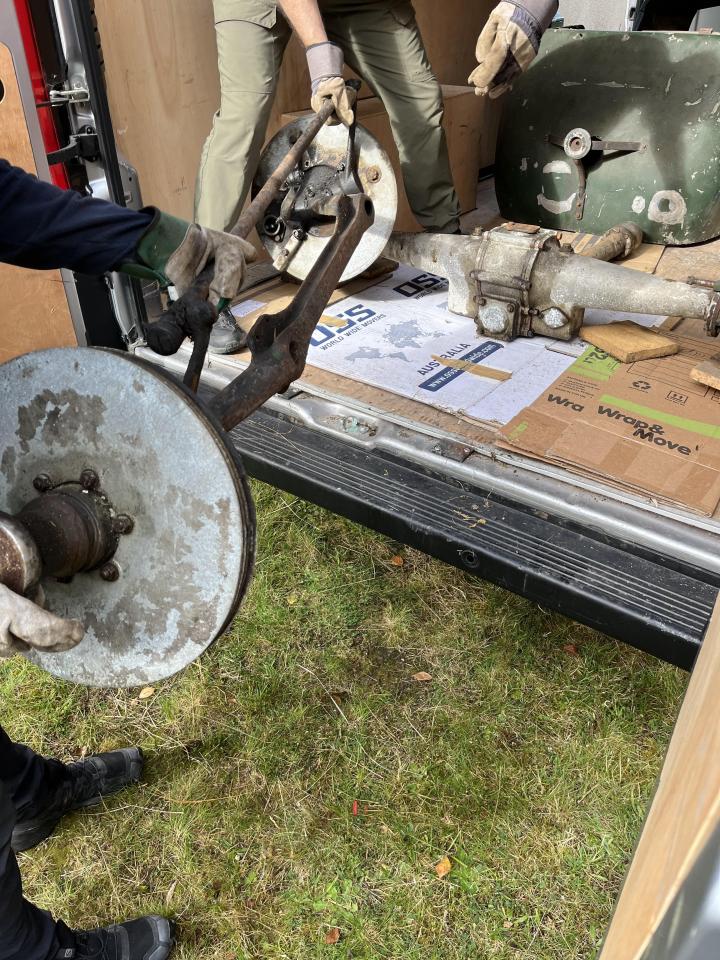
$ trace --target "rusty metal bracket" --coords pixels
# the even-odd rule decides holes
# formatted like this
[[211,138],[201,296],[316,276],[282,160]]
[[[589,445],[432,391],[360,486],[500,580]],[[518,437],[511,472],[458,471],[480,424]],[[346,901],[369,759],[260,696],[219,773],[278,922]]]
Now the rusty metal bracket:
[[336,224],[334,233],[290,305],[279,313],[259,316],[250,333],[248,343],[252,356],[250,365],[210,401],[210,409],[226,430],[230,430],[256,410],[273,395],[284,391],[303,372],[311,336],[340,278],[362,235],[372,224],[374,215],[371,201],[363,194],[348,196],[343,194],[333,199]]
[[564,137],[554,134],[548,134],[544,137],[546,142],[563,149],[564,153],[575,165],[578,177],[578,187],[575,205],[575,216],[578,221],[583,219],[587,193],[587,170],[585,164],[585,158],[592,153],[614,153],[643,152],[647,149],[647,144],[640,141],[632,141],[606,140],[594,137],[586,130],[582,128],[571,129]]

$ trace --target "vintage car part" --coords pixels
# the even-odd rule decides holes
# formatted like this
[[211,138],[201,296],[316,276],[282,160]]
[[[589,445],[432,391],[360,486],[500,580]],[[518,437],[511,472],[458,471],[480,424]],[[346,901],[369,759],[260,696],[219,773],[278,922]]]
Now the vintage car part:
[[449,282],[448,308],[453,312],[476,319],[479,335],[505,340],[537,334],[567,341],[577,335],[583,322],[585,307],[614,311],[692,317],[704,320],[707,332],[716,337],[720,331],[720,295],[713,287],[668,281],[593,258],[579,255],[562,248],[556,232],[533,227],[514,228],[505,226],[471,236],[415,234],[394,234],[386,248],[386,256],[447,278]]
[[15,585],[30,589],[41,575],[49,610],[84,622],[87,634],[78,647],[61,654],[28,652],[27,657],[58,677],[95,686],[124,687],[153,682],[177,672],[199,656],[225,629],[245,595],[253,563],[255,538],[254,510],[242,468],[224,434],[188,392],[154,367],[114,351],[70,348],[40,351],[8,361],[0,371],[0,435],[3,453],[0,469],[0,502],[38,551],[15,535],[0,540],[17,557]]
[[720,35],[648,32],[596,32],[574,29],[551,29],[545,33],[539,55],[525,75],[518,79],[506,101],[496,156],[496,191],[501,212],[507,219],[554,229],[577,230],[600,234],[618,222],[631,221],[640,226],[647,241],[675,245],[697,243],[720,235],[720,154],[717,149],[717,130],[720,99]]
[[[364,234],[341,277],[342,282],[351,279],[370,267],[381,254],[394,226],[397,207],[397,188],[395,176],[389,157],[371,134],[359,124],[351,129],[349,138],[347,128],[339,124],[331,126],[325,125],[307,148],[299,165],[284,181],[277,197],[258,226],[260,237],[277,268],[300,280],[305,279],[328,241],[332,230],[332,220],[321,210],[322,204],[341,194],[363,193],[373,203],[374,223]],[[292,122],[281,129],[268,144],[260,160],[254,191],[264,182],[312,121],[310,116]]]

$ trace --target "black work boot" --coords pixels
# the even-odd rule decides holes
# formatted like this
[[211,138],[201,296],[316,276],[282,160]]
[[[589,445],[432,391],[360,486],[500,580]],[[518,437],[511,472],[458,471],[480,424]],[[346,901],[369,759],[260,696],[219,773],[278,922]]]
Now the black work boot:
[[61,945],[53,960],[167,960],[174,946],[174,928],[171,922],[161,916],[146,916],[126,923],[85,931],[72,931],[62,923],[58,924],[57,935]]
[[69,812],[99,804],[104,796],[111,795],[140,780],[143,767],[143,754],[139,748],[132,747],[92,756],[80,761],[66,765],[69,776],[60,786],[42,810],[34,811],[18,820],[12,834],[11,846],[15,852],[25,851],[35,846],[50,836],[61,819]]
[[247,340],[247,334],[238,326],[235,318],[228,307],[219,312],[218,318],[212,329],[209,344],[209,352],[220,355],[237,353],[245,347]]

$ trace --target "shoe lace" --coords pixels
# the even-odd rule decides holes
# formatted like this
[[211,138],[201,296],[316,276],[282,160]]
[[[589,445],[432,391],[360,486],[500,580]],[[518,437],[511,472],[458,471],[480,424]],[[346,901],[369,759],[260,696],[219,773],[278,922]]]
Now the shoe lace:
[[75,768],[72,775],[70,789],[71,791],[70,800],[73,805],[88,799],[100,793],[100,782],[99,772],[91,762],[81,762],[70,766]]
[[219,312],[216,324],[220,329],[231,330],[237,330],[237,325],[234,316],[227,307]]
[[76,933],[76,960],[115,960],[115,958],[110,956],[106,950],[107,942],[105,936],[100,933],[92,931],[84,931]]

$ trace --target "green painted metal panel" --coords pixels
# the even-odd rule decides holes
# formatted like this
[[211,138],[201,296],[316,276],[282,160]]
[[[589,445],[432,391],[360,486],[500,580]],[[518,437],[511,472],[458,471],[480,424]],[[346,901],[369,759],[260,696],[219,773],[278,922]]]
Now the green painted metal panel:
[[[502,123],[496,161],[496,187],[501,213],[509,219],[553,228],[601,233],[624,220],[638,223],[649,241],[675,245],[695,243],[720,236],[720,36],[685,33],[634,32],[630,33],[551,29],[545,35],[538,58],[509,95]],[[582,162],[587,175],[587,193],[582,219],[577,219],[578,170],[561,146],[547,139],[563,139],[573,128],[583,128],[599,141],[620,141],[644,144],[642,150],[591,151]]]

